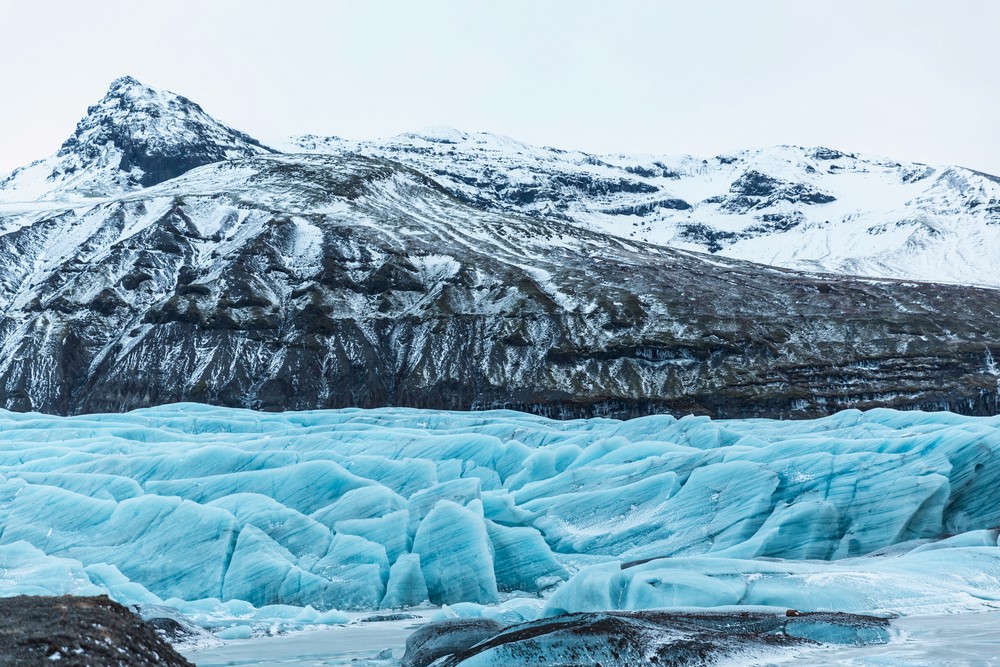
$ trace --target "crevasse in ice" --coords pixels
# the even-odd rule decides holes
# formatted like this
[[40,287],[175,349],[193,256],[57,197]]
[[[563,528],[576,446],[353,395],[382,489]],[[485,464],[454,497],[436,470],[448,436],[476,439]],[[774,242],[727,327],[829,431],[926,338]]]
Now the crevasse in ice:
[[496,603],[505,591],[552,591],[544,613],[686,606],[765,605],[846,611],[973,608],[1000,600],[1000,501],[1000,418],[970,418],[947,413],[848,411],[812,421],[718,420],[656,416],[622,422],[605,419],[558,421],[507,411],[461,413],[404,409],[338,410],[276,414],[181,404],[118,414],[63,418],[0,411],[0,594],[109,592],[123,602],[236,611],[251,608],[378,609],[420,604]]

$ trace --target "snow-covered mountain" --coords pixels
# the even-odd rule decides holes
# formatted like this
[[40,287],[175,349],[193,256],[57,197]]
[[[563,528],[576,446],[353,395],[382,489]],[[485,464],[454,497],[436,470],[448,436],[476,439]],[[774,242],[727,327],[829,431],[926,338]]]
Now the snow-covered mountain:
[[250,156],[272,152],[254,139],[222,124],[204,112],[200,106],[181,96],[145,86],[133,78],[126,76],[113,81],[107,93],[96,105],[89,108],[72,136],[65,141],[56,155],[36,161],[16,170],[0,182],[0,202],[110,196],[132,191],[176,177],[196,167],[226,159]]
[[[218,124],[185,99],[122,78],[88,115],[57,157],[16,172],[0,189],[0,406],[64,413],[118,410],[183,400],[266,409],[400,405],[442,408],[514,407],[554,415],[696,412],[721,416],[818,415],[846,407],[944,408],[979,414],[997,412],[999,375],[994,355],[1000,348],[1000,292],[990,289],[806,274],[651,244],[589,229],[564,215],[523,214],[461,192],[449,180],[382,157],[352,154],[273,154],[252,139]],[[761,199],[772,181],[743,175],[734,202]],[[18,202],[27,182],[56,163],[79,166],[76,172],[35,179],[37,199]],[[818,203],[828,190],[788,182],[779,192]],[[600,187],[582,177],[569,193]],[[621,177],[624,183],[646,183],[652,176]],[[124,154],[140,156],[123,166]]]
[[499,135],[435,128],[379,141],[349,141],[332,137],[303,136],[292,139],[285,149],[339,154],[354,153],[393,159],[430,175],[460,198],[479,207],[577,223],[589,229],[637,240],[800,270],[1000,287],[1000,179],[960,167],[938,167],[817,148],[782,146],[714,157],[602,155],[531,146]]

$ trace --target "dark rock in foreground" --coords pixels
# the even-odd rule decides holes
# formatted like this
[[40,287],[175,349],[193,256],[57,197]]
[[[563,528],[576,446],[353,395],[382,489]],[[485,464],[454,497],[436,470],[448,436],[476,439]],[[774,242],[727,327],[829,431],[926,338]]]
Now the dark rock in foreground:
[[143,666],[176,667],[194,667],[186,660],[159,636],[153,626],[143,621],[126,608],[106,597],[61,597],[17,596],[0,599],[0,666],[50,665],[100,667],[108,666],[123,667]]
[[441,657],[464,652],[472,647],[503,633],[505,627],[494,619],[480,618],[457,618],[440,621],[421,627],[406,640],[406,651],[401,662],[401,667],[425,667]]
[[761,656],[782,649],[821,643],[860,645],[887,642],[890,635],[888,619],[840,613],[790,613],[786,616],[768,612],[684,613],[661,611],[597,612],[564,615],[512,626],[470,646],[475,636],[489,628],[469,623],[487,619],[458,619],[426,626],[409,638],[402,665],[420,667],[453,651],[443,665],[454,667],[537,664],[558,665],[601,665],[605,667],[632,665],[706,665],[724,658]]

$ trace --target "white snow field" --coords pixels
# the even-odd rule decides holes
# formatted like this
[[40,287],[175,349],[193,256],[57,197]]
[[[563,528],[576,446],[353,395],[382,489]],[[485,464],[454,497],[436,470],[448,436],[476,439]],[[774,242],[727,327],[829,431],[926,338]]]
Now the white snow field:
[[107,594],[150,615],[178,613],[230,640],[313,626],[347,624],[360,613],[414,607],[439,616],[483,616],[511,624],[566,612],[736,606],[928,615],[1000,609],[1000,417],[965,417],[949,413],[850,411],[811,421],[736,420],[659,416],[623,421],[604,419],[557,421],[509,411],[451,412],[393,408],[274,413],[179,404],[121,414],[66,417],[0,411],[0,594]]
[[585,228],[630,239],[798,270],[863,276],[1000,286],[995,269],[1000,259],[1000,178],[958,166],[928,165],[819,147],[783,146],[750,149],[719,156],[595,154],[527,144],[501,135],[444,128],[434,128],[374,141],[355,141],[334,137],[301,136],[279,143],[285,151],[367,155],[395,160],[418,169],[464,199],[484,207],[573,222]]

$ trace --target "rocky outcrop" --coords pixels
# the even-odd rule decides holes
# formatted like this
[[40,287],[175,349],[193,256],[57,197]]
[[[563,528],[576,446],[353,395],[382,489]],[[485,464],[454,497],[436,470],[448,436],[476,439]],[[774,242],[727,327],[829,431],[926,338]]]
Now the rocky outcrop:
[[194,667],[161,638],[153,626],[143,621],[121,605],[105,597],[74,597],[15,596],[0,599],[0,612],[5,620],[0,633],[0,666],[66,665],[72,667]]
[[[824,643],[859,645],[888,643],[891,633],[888,620],[877,617],[836,613],[804,613],[788,610],[785,615],[769,612],[716,612],[692,613],[661,611],[617,612],[596,612],[561,615],[512,626],[483,639],[454,621],[443,621],[426,626],[410,637],[402,664],[419,667],[430,662],[423,657],[449,656],[440,663],[448,667],[481,665],[570,664],[597,664],[611,667],[630,665],[707,665],[730,659],[754,660],[786,650]],[[488,619],[463,619],[467,623]]]

